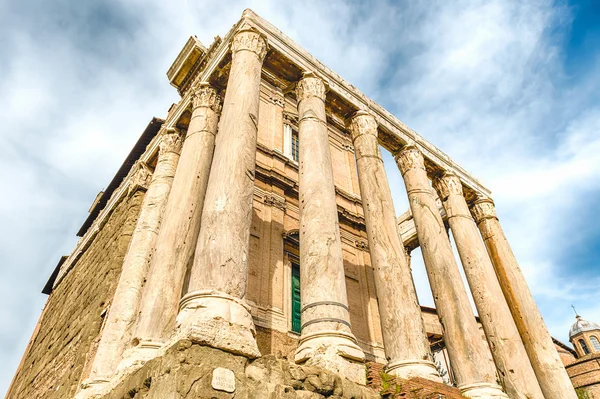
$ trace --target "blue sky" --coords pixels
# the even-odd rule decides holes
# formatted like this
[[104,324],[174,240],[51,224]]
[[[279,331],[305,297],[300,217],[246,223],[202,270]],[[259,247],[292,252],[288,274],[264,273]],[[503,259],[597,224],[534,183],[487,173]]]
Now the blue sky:
[[[78,239],[74,236],[96,194],[105,187],[152,116],[164,117],[170,104],[179,98],[164,74],[190,34],[209,45],[216,34],[224,35],[247,6],[276,25],[302,46],[457,161],[493,191],[501,221],[552,334],[565,342],[574,317],[570,305],[574,303],[584,318],[600,321],[599,286],[600,216],[600,4],[593,0],[570,1],[479,1],[475,0],[411,2],[371,1],[286,2],[276,1],[112,1],[82,2],[58,0],[51,3],[31,0],[12,2],[0,0],[0,116],[4,124],[0,130],[0,260],[0,360],[0,394],[8,386],[46,299],[40,291],[61,255],[70,253]],[[385,159],[398,215],[408,208],[401,177],[389,156]],[[415,279],[422,304],[433,304],[418,250],[412,254]]]

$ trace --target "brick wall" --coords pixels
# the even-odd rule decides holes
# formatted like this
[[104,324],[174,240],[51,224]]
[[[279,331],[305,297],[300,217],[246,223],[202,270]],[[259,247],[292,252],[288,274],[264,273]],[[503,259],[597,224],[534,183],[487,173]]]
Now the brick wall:
[[138,191],[129,197],[122,199],[93,241],[72,269],[49,296],[38,330],[7,395],[6,399],[41,398],[68,398],[73,396],[81,380],[88,375],[90,364],[104,319],[105,310],[112,299],[120,273],[122,264],[137,218],[141,202],[144,194]]

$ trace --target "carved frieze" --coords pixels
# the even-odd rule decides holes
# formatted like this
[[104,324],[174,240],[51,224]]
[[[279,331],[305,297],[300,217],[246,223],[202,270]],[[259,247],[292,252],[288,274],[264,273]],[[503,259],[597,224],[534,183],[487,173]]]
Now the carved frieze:
[[220,113],[221,107],[221,97],[217,92],[209,83],[205,82],[197,82],[192,88],[192,100],[193,108],[201,107],[205,107],[210,108],[216,113]]
[[235,34],[231,42],[231,51],[234,53],[245,50],[254,52],[260,59],[262,61],[266,55],[267,51],[267,44],[265,38],[255,31],[251,30],[242,30]]
[[480,198],[472,205],[470,210],[475,221],[478,225],[484,219],[497,218],[497,214],[495,208],[494,202],[489,198]]
[[269,101],[274,104],[283,108],[285,104],[285,101],[283,92],[279,89],[273,89],[269,94]]
[[128,193],[131,194],[137,190],[141,190],[146,191],[150,183],[152,176],[152,172],[148,166],[145,162],[137,161],[134,165],[133,172],[129,186]]
[[167,129],[162,133],[161,138],[159,145],[159,158],[165,154],[169,152],[180,154],[182,146],[182,137],[181,132],[177,129],[173,127]]
[[408,145],[404,147],[395,155],[395,159],[402,174],[406,173],[408,170],[415,169],[420,169],[425,170],[423,154],[415,145]]
[[354,146],[353,146],[349,144],[341,144],[342,149],[346,151],[354,153],[355,150]]
[[285,198],[280,197],[266,192],[263,198],[263,201],[265,205],[277,208],[283,211],[287,210],[286,209],[286,205]]
[[461,182],[458,176],[452,172],[446,172],[443,176],[434,178],[432,183],[435,190],[442,201],[446,200],[450,194],[463,195],[462,186]]
[[327,89],[324,81],[313,73],[305,73],[303,78],[298,83],[296,89],[296,93],[298,101],[301,101],[313,97],[317,97],[325,101]]

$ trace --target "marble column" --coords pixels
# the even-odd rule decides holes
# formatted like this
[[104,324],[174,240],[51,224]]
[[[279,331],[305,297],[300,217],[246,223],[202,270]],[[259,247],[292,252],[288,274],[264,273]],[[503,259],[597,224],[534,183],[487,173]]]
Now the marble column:
[[351,331],[341,242],[332,165],[325,107],[326,88],[323,80],[312,73],[305,73],[296,90],[299,119],[299,141],[301,145],[299,164],[300,243],[301,305],[301,336],[295,358],[296,363],[315,364],[337,372],[356,382],[365,384],[364,355]]
[[576,394],[537,306],[498,220],[493,201],[485,198],[476,201],[471,208],[472,214],[478,226],[510,310],[517,328],[519,332],[545,399],[577,399]]
[[163,218],[142,299],[139,316],[134,330],[133,345],[137,344],[119,366],[122,368],[154,356],[155,352],[170,336],[175,328],[178,305],[182,292],[186,270],[192,259],[200,225],[202,207],[204,200],[212,158],[220,108],[220,98],[215,90],[206,83],[200,83],[193,86],[192,115],[183,146],[181,155]]
[[442,326],[444,339],[458,386],[463,396],[470,398],[508,398],[500,386],[496,384],[496,371],[487,347],[481,335],[462,280],[431,186],[426,173],[423,156],[419,149],[413,145],[407,145],[395,156],[404,180],[427,273],[439,319]]
[[[173,128],[169,128],[161,133],[157,163],[146,192],[126,256],[123,263],[121,274],[110,308],[90,374],[90,384],[107,382],[114,374],[131,337],[131,330],[137,315],[144,286],[162,218],[179,159],[182,141],[180,132]],[[132,183],[132,187],[145,185],[145,181],[151,176],[145,165],[140,164],[137,176]]]
[[255,330],[249,307],[244,300],[247,285],[250,231],[252,220],[256,153],[262,64],[267,51],[267,43],[259,33],[252,30],[241,30],[235,34],[231,42],[232,59],[222,115],[203,213],[202,223],[191,273],[188,293],[181,300],[178,321],[181,334],[210,346],[252,357],[261,356],[254,337]]
[[350,130],[355,150],[360,190],[365,216],[371,261],[375,274],[375,281],[385,352],[388,363],[385,369],[387,373],[406,379],[417,377],[442,382],[432,358],[410,269],[404,249],[397,231],[396,218],[390,190],[378,142],[377,122],[373,116],[364,111],[358,111],[350,122]]
[[460,179],[451,172],[447,172],[442,176],[434,179],[433,184],[443,204],[473,298],[501,380],[508,396],[512,399],[544,399],[530,362],[509,309],[478,229],[471,215],[464,196]]

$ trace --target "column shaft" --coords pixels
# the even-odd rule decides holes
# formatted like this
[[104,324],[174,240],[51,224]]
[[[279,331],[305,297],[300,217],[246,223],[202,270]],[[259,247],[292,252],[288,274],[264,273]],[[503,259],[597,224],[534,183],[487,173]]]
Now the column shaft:
[[174,129],[170,129],[163,133],[161,138],[157,163],[141,207],[140,212],[122,268],[121,275],[111,305],[94,361],[90,378],[96,380],[105,380],[113,376],[131,337],[131,330],[138,312],[142,291],[149,267],[160,225],[179,159],[181,148],[181,137],[179,132]]
[[395,157],[404,179],[421,249],[425,264],[437,311],[443,330],[444,339],[458,386],[464,396],[472,398],[507,398],[496,382],[496,374],[493,362],[479,331],[443,222],[435,202],[435,198],[426,173],[422,153],[414,146],[406,146]]
[[365,383],[364,365],[361,364],[364,359],[364,355],[351,331],[337,209],[325,108],[325,85],[321,79],[310,73],[305,73],[304,78],[298,83],[297,93],[299,120],[299,141],[301,145],[299,164],[300,241],[301,300],[302,304],[301,316],[302,326],[300,343],[295,356],[296,362],[306,362],[332,369],[352,380]]
[[515,323],[521,337],[545,399],[576,399],[577,397],[572,384],[556,350],[554,344],[528,286],[497,218],[493,202],[488,199],[477,200],[472,207],[471,211],[482,235],[489,255]]
[[434,186],[443,203],[470,289],[503,386],[511,399],[543,399],[543,395],[505,299],[484,244],[464,198],[460,179],[452,173],[448,173],[434,180]]
[[374,270],[375,281],[385,352],[388,362],[385,372],[407,379],[414,377],[421,377],[441,382],[439,375],[433,362],[409,265],[397,229],[395,212],[377,137],[377,124],[374,117],[364,111],[360,111],[351,119],[350,128],[355,149],[360,189],[366,223],[371,261]]
[[164,215],[141,304],[140,314],[135,329],[135,337],[139,344],[131,361],[153,355],[155,349],[161,345],[173,332],[187,267],[191,262],[200,225],[201,214],[213,152],[217,126],[220,99],[215,90],[204,82],[193,87],[193,108],[192,115]]
[[255,331],[248,305],[244,301],[247,286],[250,229],[252,221],[255,165],[262,62],[266,54],[266,42],[260,34],[251,30],[242,30],[235,35],[231,43],[232,60],[221,122],[206,197],[200,233],[197,242],[196,252],[190,276],[189,291],[181,301],[179,321],[187,335],[222,349],[253,356],[260,356],[254,337]]

